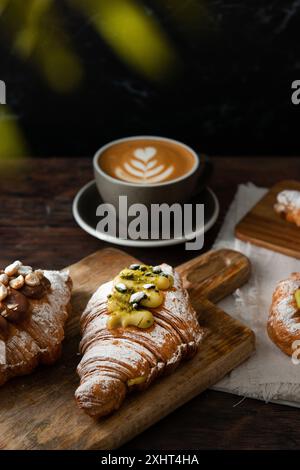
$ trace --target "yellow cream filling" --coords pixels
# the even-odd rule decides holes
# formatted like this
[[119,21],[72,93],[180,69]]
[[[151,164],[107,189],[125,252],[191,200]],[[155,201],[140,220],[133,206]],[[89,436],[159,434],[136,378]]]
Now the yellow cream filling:
[[135,377],[137,378],[130,379],[127,381],[127,385],[130,387],[131,386],[140,384],[144,382],[145,382],[146,378],[145,376],[141,376],[139,377]]
[[295,298],[298,309],[300,309],[300,289],[297,289],[295,293]]

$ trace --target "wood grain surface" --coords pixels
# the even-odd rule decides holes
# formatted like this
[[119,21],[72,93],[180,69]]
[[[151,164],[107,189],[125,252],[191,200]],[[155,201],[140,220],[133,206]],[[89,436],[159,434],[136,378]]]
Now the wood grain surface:
[[252,331],[235,320],[211,303],[222,298],[247,281],[250,274],[250,266],[247,258],[240,254],[229,250],[222,250],[205,254],[179,267],[186,286],[189,290],[201,324],[207,329],[207,335],[197,355],[191,360],[180,366],[175,373],[160,379],[145,392],[132,394],[118,411],[110,417],[96,421],[87,416],[77,408],[74,398],[74,392],[78,383],[78,378],[75,371],[79,358],[77,350],[80,337],[79,330],[79,319],[82,311],[91,295],[100,284],[110,279],[124,267],[132,262],[134,258],[116,249],[106,249],[97,252],[82,260],[69,268],[74,284],[74,290],[72,300],[73,312],[67,326],[62,359],[53,367],[41,367],[30,376],[15,379],[0,389],[0,449],[109,449],[118,447],[217,381],[247,358],[254,349],[254,336]]
[[268,192],[246,215],[237,225],[235,231],[237,237],[242,240],[252,242],[250,243],[300,259],[300,228],[293,223],[287,221],[274,211],[274,206],[278,193],[286,189],[295,190],[300,191],[300,181],[286,180],[278,183],[274,186]]

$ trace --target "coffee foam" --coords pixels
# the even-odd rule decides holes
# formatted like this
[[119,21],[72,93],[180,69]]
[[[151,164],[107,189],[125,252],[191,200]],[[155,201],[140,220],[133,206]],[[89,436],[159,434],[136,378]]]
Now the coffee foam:
[[170,141],[145,139],[137,140],[130,140],[117,143],[106,149],[99,158],[99,163],[101,167],[107,174],[120,180],[131,182],[133,183],[150,184],[160,183],[173,180],[187,173],[193,168],[195,161],[193,154],[186,148]]

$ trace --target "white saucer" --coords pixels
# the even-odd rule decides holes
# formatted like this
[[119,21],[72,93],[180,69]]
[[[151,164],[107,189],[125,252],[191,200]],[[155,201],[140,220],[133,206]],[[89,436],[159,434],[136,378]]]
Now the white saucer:
[[[189,239],[189,234],[180,238],[172,238],[167,240],[163,239],[157,240],[140,240],[122,239],[100,231],[95,230],[100,218],[96,216],[96,208],[103,202],[97,189],[95,181],[93,180],[84,186],[77,194],[73,202],[73,216],[80,227],[89,234],[101,240],[117,245],[139,247],[155,247],[168,246],[183,243]],[[207,187],[192,200],[193,204],[199,203],[204,203],[204,225],[193,230],[194,236],[199,236],[209,230],[215,223],[219,214],[219,203],[217,198],[213,191]]]

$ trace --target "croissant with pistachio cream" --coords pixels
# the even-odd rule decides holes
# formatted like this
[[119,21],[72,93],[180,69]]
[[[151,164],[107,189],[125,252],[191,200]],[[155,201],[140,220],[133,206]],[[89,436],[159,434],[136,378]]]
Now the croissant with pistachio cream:
[[78,404],[91,417],[99,417],[109,414],[119,408],[128,392],[135,389],[140,390],[146,389],[158,376],[174,370],[182,360],[192,357],[196,352],[203,337],[203,329],[199,326],[195,312],[190,303],[187,291],[183,289],[180,277],[167,263],[155,267],[137,264],[132,264],[129,268],[123,269],[115,279],[100,286],[91,299],[81,317],[82,338],[80,346],[83,356],[78,367],[78,373],[81,380],[75,396]]
[[292,356],[298,347],[298,343],[300,339],[300,324],[299,320],[300,314],[300,271],[292,274],[288,278],[278,283],[274,292],[267,325],[267,331],[270,338],[274,343],[278,347],[286,354]]
[[72,282],[67,272],[34,270],[29,266],[25,266],[18,260],[0,271],[0,386],[12,377],[30,373],[39,363],[50,364],[56,361],[60,355],[61,343],[64,337],[64,325],[68,316]]

